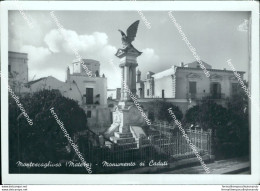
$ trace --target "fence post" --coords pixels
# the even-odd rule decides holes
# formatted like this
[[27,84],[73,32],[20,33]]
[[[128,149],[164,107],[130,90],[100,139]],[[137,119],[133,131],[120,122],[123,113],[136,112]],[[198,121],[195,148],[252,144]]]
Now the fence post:
[[179,130],[177,131],[176,144],[176,155],[178,155],[179,151]]
[[138,140],[139,144],[138,143],[139,149],[142,147],[142,139],[144,138],[140,137]]
[[212,136],[212,130],[210,129],[208,129],[208,146],[209,154],[212,155],[212,148],[211,150],[212,144],[211,138]]
[[164,125],[163,130],[165,134],[167,133],[166,130],[167,125],[166,121],[164,121]]
[[202,140],[203,136],[202,138],[203,134],[203,129],[201,127],[201,131],[200,134],[201,132],[200,140],[201,146],[201,150],[203,150],[203,144]]
[[150,137],[150,145],[153,145],[154,143],[154,139],[152,135]]
[[161,121],[160,121],[156,124],[158,124],[158,129],[157,129],[160,133],[161,136]]
[[196,126],[194,131],[195,141],[195,145],[197,148],[197,133]]

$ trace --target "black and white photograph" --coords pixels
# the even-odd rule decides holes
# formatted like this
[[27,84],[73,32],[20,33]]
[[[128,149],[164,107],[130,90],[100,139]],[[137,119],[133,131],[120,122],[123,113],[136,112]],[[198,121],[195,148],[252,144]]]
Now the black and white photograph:
[[[135,1],[121,2],[62,2],[42,3],[42,6],[15,1],[6,5],[1,14],[1,23],[7,27],[1,29],[1,98],[2,166],[8,183],[71,183],[73,179],[82,184],[125,183],[150,184],[202,183],[219,184],[243,181],[247,183],[259,183],[259,3],[249,2],[240,8],[239,4],[217,3],[213,5],[187,7],[188,3],[158,2],[139,2]],[[26,179],[28,174],[33,179]]]

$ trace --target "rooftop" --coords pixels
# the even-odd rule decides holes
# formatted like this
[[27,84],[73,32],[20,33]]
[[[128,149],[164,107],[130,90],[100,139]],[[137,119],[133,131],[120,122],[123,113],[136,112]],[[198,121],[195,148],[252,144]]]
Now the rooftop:
[[[186,65],[191,68],[200,68],[200,63],[197,61],[193,61],[193,62],[185,64],[184,65]],[[201,62],[204,66],[206,69],[212,69],[212,66],[201,60]],[[181,63],[181,67],[184,67],[186,66],[182,66],[182,65]]]
[[[219,69],[207,69],[208,71],[217,72],[229,72],[227,73],[231,72],[234,73],[234,71],[233,70]],[[181,67],[177,66],[177,69],[190,70],[199,70],[204,71],[200,68],[196,68],[186,67]],[[236,71],[239,73],[243,74],[246,72],[240,71]]]
[[96,60],[92,59],[77,59],[73,60],[73,63],[76,63],[82,61],[85,63],[90,63],[99,64],[100,66],[100,62]]
[[8,51],[8,57],[13,57],[17,58],[28,59],[28,54],[26,53],[22,53],[18,52]]
[[174,68],[175,67],[171,67],[171,68],[155,74],[151,77],[154,77],[156,79],[162,78],[166,76],[173,75],[175,73]]
[[[199,70],[203,71],[200,65],[197,61],[196,61],[189,63],[185,64],[181,63],[181,66],[173,66],[170,68],[161,72],[159,72],[151,76],[155,79],[157,79],[172,75],[176,72],[174,72],[174,67],[176,67],[176,70]],[[205,67],[207,71],[216,72],[221,72],[234,73],[234,71],[233,70],[219,69],[212,69],[211,65],[210,65],[203,61],[201,61],[202,63]],[[242,74],[246,73],[242,71],[237,71],[238,73]]]

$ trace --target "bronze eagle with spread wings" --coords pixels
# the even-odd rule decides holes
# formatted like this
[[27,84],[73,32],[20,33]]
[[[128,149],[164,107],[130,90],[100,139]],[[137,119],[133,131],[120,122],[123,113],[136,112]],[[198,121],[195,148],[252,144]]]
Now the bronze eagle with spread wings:
[[137,31],[139,23],[139,20],[136,21],[128,27],[127,32],[126,30],[127,35],[121,30],[118,31],[121,33],[122,37],[122,43],[124,48],[128,47],[134,40],[136,36]]

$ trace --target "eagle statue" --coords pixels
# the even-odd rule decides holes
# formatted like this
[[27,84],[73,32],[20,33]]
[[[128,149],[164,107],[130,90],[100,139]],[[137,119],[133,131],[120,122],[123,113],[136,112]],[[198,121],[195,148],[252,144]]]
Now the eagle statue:
[[122,37],[121,39],[122,39],[123,48],[125,48],[133,44],[130,44],[133,42],[136,36],[137,31],[139,23],[139,20],[136,21],[128,27],[127,32],[126,30],[127,35],[121,30],[118,31],[121,33]]

